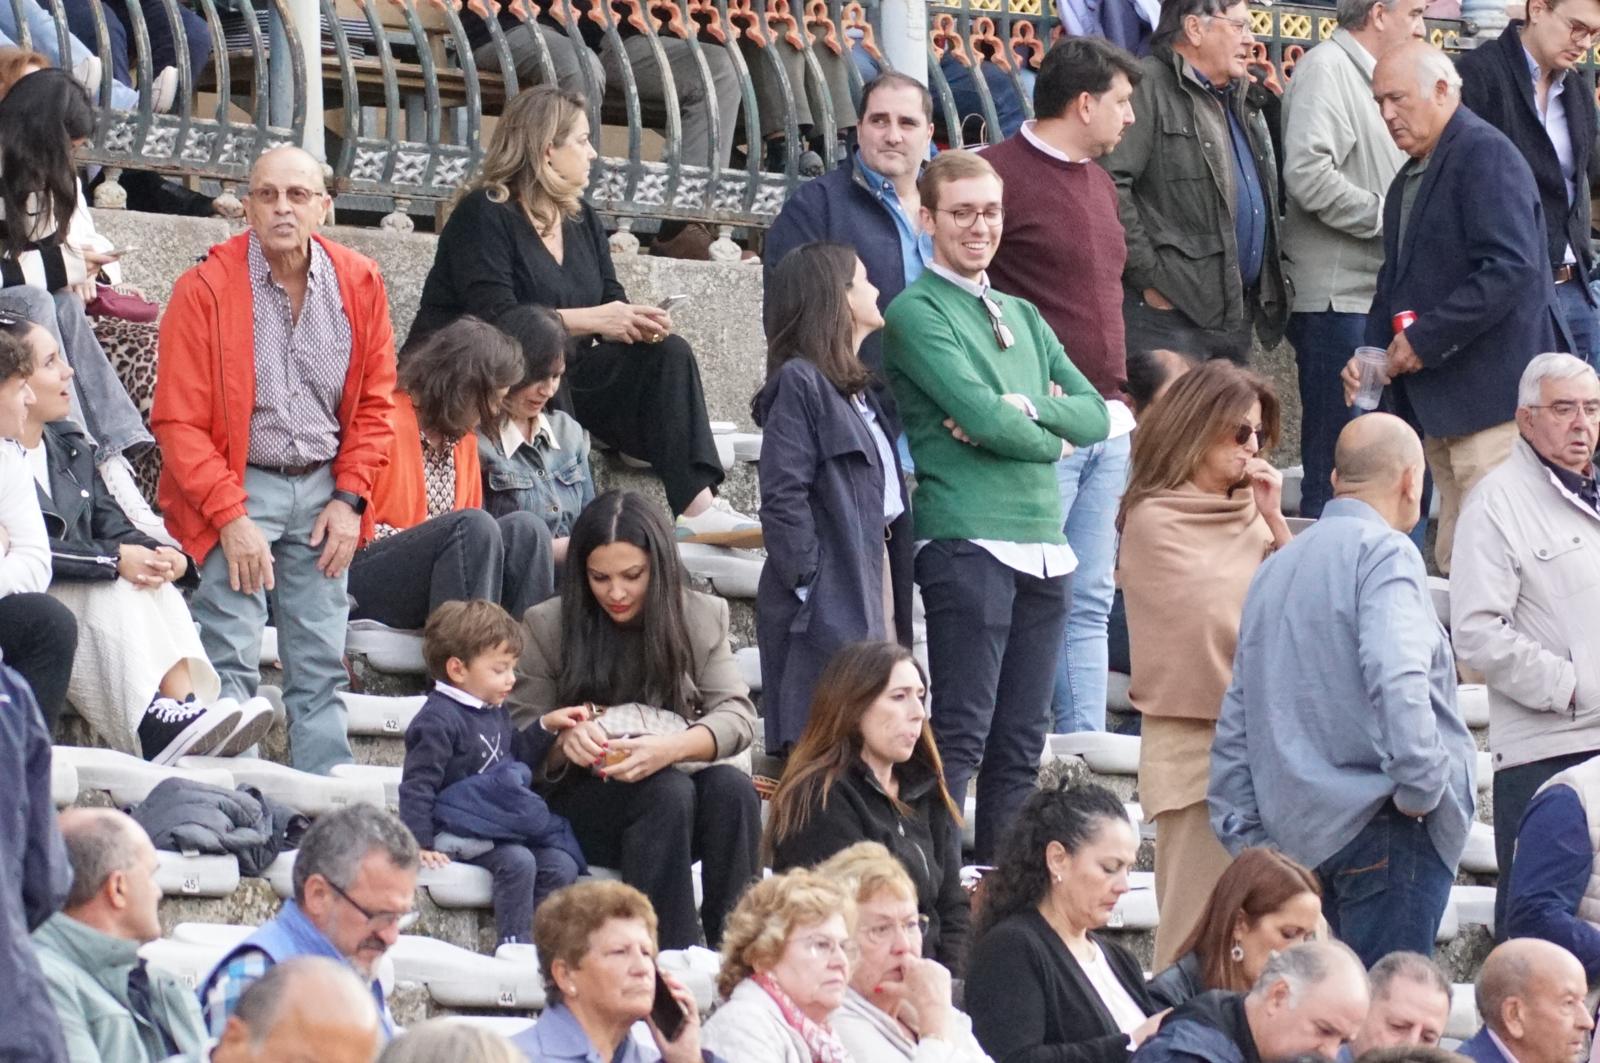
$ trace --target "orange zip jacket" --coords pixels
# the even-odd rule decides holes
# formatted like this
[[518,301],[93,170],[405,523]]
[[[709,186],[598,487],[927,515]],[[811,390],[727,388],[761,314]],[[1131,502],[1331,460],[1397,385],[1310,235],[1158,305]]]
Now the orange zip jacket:
[[[404,531],[427,520],[427,496],[419,424],[411,398],[406,392],[397,389],[394,393],[393,423],[395,434],[389,461],[376,475],[370,505],[363,517],[361,543],[365,545],[373,539],[375,526],[382,523]],[[454,445],[455,476],[453,510],[482,508],[483,492],[476,433],[469,432]]]
[[[169,530],[191,557],[203,564],[225,524],[246,513],[245,471],[255,394],[253,300],[247,262],[248,232],[212,247],[205,260],[178,278],[160,327],[157,384],[150,424],[164,459],[157,495]],[[377,471],[386,463],[394,438],[392,416],[396,374],[395,350],[385,287],[377,264],[359,253],[316,235],[334,265],[352,338],[350,363],[337,415],[342,427],[339,451],[332,463],[336,487],[370,499]]]

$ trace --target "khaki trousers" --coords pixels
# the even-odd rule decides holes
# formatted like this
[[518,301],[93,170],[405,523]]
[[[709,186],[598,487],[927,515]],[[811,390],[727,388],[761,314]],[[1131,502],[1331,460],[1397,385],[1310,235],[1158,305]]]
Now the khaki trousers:
[[1434,553],[1436,565],[1443,575],[1449,576],[1455,529],[1465,496],[1485,476],[1509,457],[1519,433],[1516,423],[1511,421],[1467,435],[1423,439],[1424,452],[1440,501],[1437,534]]
[[1210,823],[1207,803],[1203,800],[1180,809],[1155,815],[1155,879],[1159,918],[1155,939],[1154,972],[1162,971],[1180,957],[1178,952],[1202,917],[1216,882],[1233,860],[1217,839]]

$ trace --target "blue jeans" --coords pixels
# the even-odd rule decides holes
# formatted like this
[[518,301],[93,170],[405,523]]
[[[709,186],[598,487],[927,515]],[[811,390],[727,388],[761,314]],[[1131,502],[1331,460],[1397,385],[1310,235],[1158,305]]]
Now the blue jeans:
[[1437,853],[1424,822],[1404,815],[1388,801],[1351,842],[1315,869],[1323,889],[1323,913],[1334,937],[1350,946],[1368,968],[1389,952],[1407,949],[1431,957],[1454,875]]
[[1594,366],[1600,356],[1596,341],[1600,339],[1596,325],[1596,308],[1582,285],[1575,280],[1556,286],[1557,302],[1571,341],[1571,352]]
[[[337,692],[346,679],[343,656],[348,610],[346,575],[331,580],[316,568],[322,549],[309,544],[312,526],[333,495],[334,481],[329,465],[303,476],[290,477],[252,467],[245,469],[246,511],[271,546],[275,582],[273,612],[278,627],[293,767],[325,775],[334,765],[353,762],[346,726],[347,712]],[[242,700],[257,694],[260,646],[267,615],[266,593],[245,594],[230,588],[227,560],[219,544],[203,560],[200,583],[189,603],[207,655],[218,672],[223,695]]]
[[1056,465],[1065,523],[1064,531],[1079,563],[1072,578],[1068,618],[1055,675],[1052,709],[1054,733],[1105,730],[1108,653],[1107,622],[1115,590],[1113,574],[1117,547],[1116,514],[1128,477],[1131,437],[1125,434],[1078,450]]
[[1345,404],[1340,374],[1357,346],[1362,346],[1366,315],[1331,311],[1291,314],[1285,333],[1295,350],[1302,410],[1301,450],[1304,473],[1301,491],[1300,517],[1319,518],[1325,503],[1333,496],[1330,481],[1337,437],[1351,416],[1351,409]]

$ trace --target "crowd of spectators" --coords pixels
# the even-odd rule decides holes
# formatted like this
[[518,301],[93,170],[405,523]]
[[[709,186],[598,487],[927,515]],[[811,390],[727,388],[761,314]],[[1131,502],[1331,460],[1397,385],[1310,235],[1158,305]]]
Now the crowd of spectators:
[[[1423,40],[1412,0],[1340,0],[1337,32],[1305,57],[1277,129],[1248,79],[1252,40],[1244,0],[1165,0],[1141,60],[1098,37],[1067,37],[1040,64],[1034,118],[989,151],[937,153],[928,89],[891,71],[863,90],[858,151],[789,200],[768,241],[759,516],[728,504],[698,362],[668,308],[629,300],[587,190],[595,157],[584,96],[617,75],[608,37],[594,63],[551,21],[504,25],[517,64],[556,57],[557,81],[511,99],[442,233],[410,336],[397,345],[378,264],[319,232],[332,203],[318,161],[297,147],[264,152],[250,174],[244,228],[178,279],[162,319],[148,429],[86,314],[118,257],[94,235],[71,155],[94,113],[74,74],[46,67],[18,78],[0,102],[0,438],[0,674],[0,773],[17,780],[0,835],[0,973],[16,1004],[0,1050],[29,1060],[273,1060],[309,1044],[318,1058],[922,1063],[1240,1063],[1392,1053],[1440,1042],[1452,988],[1431,956],[1476,811],[1476,756],[1457,691],[1470,678],[1489,687],[1499,937],[1476,986],[1484,1029],[1461,1049],[1479,1063],[1574,1063],[1594,1020],[1583,996],[1599,965],[1600,729],[1600,503],[1593,464],[1600,422],[1588,201],[1594,93],[1572,51],[1600,36],[1600,0],[1531,0],[1526,17],[1457,66]],[[278,631],[291,763],[311,774],[350,764],[343,642],[351,618],[421,632],[431,691],[406,733],[398,815],[362,804],[321,815],[300,842],[289,900],[187,989],[138,957],[161,932],[155,846],[130,816],[110,809],[50,810],[49,735],[68,702],[100,742],[162,764],[192,753],[249,756],[273,726],[258,663],[269,614]],[[548,1008],[513,1044],[446,1024],[399,1030],[378,967],[417,913],[418,875],[458,860],[491,873],[497,943],[536,945]],[[1122,798],[1091,782],[1038,783],[1047,733],[1106,728],[1107,674],[1120,627],[1139,727],[1138,800],[1154,838],[1154,976],[1105,930],[1129,891],[1142,837]],[[764,722],[732,652],[729,603],[692,587],[679,543],[766,547],[756,607]],[[1273,385],[1247,364],[1288,329],[1299,359],[1309,486],[1294,528],[1273,456],[1287,419]],[[720,951],[719,1004],[703,1025],[692,993],[656,957],[702,943]],[[651,467],[668,501],[593,484],[590,436]],[[1453,579],[1445,627],[1417,540],[1432,479],[1441,504],[1430,560]],[[778,74],[817,110],[846,99],[827,64]],[[684,116],[685,151],[726,147],[727,112]],[[760,724],[779,777],[765,816],[751,768]],[[633,67],[700,62],[623,34]],[[133,464],[159,449],[156,510],[140,495]],[[970,790],[978,886],[962,882]],[[914,651],[920,595],[927,656]]]

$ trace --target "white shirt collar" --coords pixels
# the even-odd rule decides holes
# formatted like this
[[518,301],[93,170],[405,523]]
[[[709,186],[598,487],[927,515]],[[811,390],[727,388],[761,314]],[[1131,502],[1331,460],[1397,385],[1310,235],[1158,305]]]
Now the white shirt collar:
[[1505,1044],[1491,1028],[1485,1026],[1485,1029],[1493,1043],[1507,1062],[1508,1063],[1519,1063],[1516,1057]]
[[1073,158],[1043,140],[1038,135],[1035,129],[1036,120],[1026,120],[1022,126],[1020,132],[1024,139],[1036,149],[1047,156],[1062,162],[1081,164],[1086,163],[1091,160],[1085,159],[1081,160]]
[[503,451],[508,456],[515,453],[518,448],[525,444],[532,445],[542,437],[547,447],[552,450],[562,449],[554,434],[552,425],[545,413],[541,412],[538,417],[533,439],[526,439],[514,418],[506,418],[500,430],[500,440]]
[[436,681],[435,690],[469,708],[481,709],[489,707],[485,701],[463,690],[443,681]]
[[964,277],[935,262],[930,262],[926,268],[965,291],[979,298],[986,297],[990,287],[986,271],[982,273],[976,281]]

